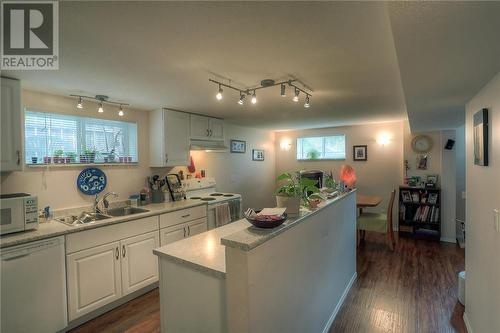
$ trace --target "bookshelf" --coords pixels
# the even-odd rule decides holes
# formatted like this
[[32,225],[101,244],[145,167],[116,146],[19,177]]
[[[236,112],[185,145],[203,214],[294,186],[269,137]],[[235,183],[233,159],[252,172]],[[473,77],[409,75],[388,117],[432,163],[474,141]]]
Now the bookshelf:
[[430,188],[403,186],[399,186],[399,233],[411,234],[419,237],[435,239],[439,240],[441,232],[441,191],[437,188],[434,189]]

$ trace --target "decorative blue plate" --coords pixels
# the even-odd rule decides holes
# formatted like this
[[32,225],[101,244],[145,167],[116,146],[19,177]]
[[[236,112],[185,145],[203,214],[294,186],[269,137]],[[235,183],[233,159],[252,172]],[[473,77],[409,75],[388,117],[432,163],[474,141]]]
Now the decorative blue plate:
[[107,183],[107,179],[105,173],[100,169],[91,167],[83,170],[81,172],[77,178],[77,188],[83,193],[87,195],[94,195],[102,192],[105,188]]

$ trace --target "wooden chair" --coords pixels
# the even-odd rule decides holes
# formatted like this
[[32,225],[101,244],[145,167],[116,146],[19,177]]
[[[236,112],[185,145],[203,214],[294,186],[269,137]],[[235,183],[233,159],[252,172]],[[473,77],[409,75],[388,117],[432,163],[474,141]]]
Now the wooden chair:
[[394,238],[393,225],[393,221],[392,217],[393,213],[393,207],[395,199],[395,189],[391,193],[390,199],[387,211],[387,213],[363,213],[358,217],[357,222],[357,228],[359,232],[358,237],[364,241],[365,235],[365,231],[372,231],[387,234],[387,242],[389,247],[393,252],[395,242]]

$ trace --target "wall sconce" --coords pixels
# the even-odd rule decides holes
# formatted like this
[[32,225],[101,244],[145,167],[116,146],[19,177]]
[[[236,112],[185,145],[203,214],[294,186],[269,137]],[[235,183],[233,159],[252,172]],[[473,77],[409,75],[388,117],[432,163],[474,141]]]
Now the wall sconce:
[[292,145],[291,146],[291,141],[288,139],[286,138],[281,140],[280,145],[281,150],[285,151],[289,151],[290,150]]
[[377,137],[376,142],[380,145],[384,146],[390,143],[391,139],[391,135],[390,134],[386,132],[381,132]]

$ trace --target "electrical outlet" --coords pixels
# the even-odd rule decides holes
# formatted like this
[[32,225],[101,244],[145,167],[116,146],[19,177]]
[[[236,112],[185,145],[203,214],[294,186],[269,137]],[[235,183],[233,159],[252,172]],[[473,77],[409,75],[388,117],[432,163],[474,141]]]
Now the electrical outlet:
[[499,209],[495,209],[493,210],[494,220],[494,228],[496,232],[500,232],[500,218]]

